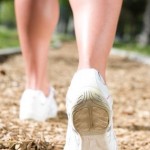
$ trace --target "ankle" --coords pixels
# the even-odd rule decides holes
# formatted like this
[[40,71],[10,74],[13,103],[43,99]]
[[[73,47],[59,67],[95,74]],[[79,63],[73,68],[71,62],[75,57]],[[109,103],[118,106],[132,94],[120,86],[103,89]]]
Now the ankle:
[[50,84],[40,85],[31,84],[27,84],[26,87],[26,89],[30,89],[39,90],[43,92],[45,96],[48,96],[50,92]]

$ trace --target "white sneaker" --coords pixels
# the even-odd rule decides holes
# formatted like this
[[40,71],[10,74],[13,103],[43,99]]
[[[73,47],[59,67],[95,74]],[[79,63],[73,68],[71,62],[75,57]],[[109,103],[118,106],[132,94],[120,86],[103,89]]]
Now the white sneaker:
[[64,150],[117,150],[117,143],[113,128],[113,124],[112,117],[113,116],[112,105],[113,103],[107,87],[105,84],[103,79],[96,69],[84,69],[79,71],[74,75],[74,76],[68,91],[67,96],[67,100],[66,104],[68,117],[68,126],[66,140],[66,144]]
[[50,93],[48,97],[45,96],[43,92],[39,90],[27,89],[24,92],[21,98],[20,103],[20,112],[19,116],[21,120],[31,119],[33,120],[40,121],[44,121],[49,118],[53,118],[57,116],[57,110],[58,110],[56,102],[54,98],[55,94],[55,92],[53,88],[51,88],[50,91]]

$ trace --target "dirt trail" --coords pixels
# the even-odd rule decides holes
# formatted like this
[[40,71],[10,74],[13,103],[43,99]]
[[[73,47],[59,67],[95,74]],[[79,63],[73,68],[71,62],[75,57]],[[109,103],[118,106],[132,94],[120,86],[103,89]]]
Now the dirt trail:
[[[44,123],[40,123],[32,121],[19,121],[18,117],[19,103],[19,99],[24,88],[24,82],[25,78],[24,74],[22,58],[20,54],[9,57],[0,58],[0,103],[1,101],[0,110],[1,110],[0,117],[0,149],[16,149],[21,150],[26,149],[33,150],[37,147],[42,150],[62,150],[65,142],[65,136],[67,124],[67,118],[65,112],[65,96],[67,89],[69,85],[74,72],[76,71],[78,59],[77,55],[76,46],[74,42],[70,43],[65,43],[60,50],[51,50],[49,57],[49,76],[51,80],[51,84],[54,86],[57,91],[57,101],[59,105],[59,114],[57,118],[48,120]],[[141,64],[134,61],[131,61],[126,58],[122,58],[117,56],[110,56],[108,67],[107,75],[108,85],[113,96],[114,100],[114,125],[117,137],[118,137],[119,149],[122,150],[150,150],[150,70],[150,66]]]

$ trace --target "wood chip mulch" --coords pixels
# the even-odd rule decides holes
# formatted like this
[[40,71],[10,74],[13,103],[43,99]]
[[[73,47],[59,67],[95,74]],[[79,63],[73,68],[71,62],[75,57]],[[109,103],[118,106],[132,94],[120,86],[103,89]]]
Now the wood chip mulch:
[[[71,79],[77,67],[78,59],[75,42],[65,43],[61,49],[57,50],[51,50],[49,56],[49,76],[51,83],[57,91],[57,102],[59,106],[59,110],[58,117],[54,119],[50,119],[45,122],[25,121],[20,121],[18,118],[20,96],[24,89],[25,78],[24,69],[24,64],[21,55],[17,54],[12,56],[8,56],[4,58],[1,55],[0,60],[0,128],[0,149],[19,150],[63,150],[65,139],[67,123],[67,117],[65,111],[65,95]],[[114,99],[114,126],[116,133],[120,150],[150,150],[150,66],[146,65],[117,56],[110,56],[107,73],[108,85]]]

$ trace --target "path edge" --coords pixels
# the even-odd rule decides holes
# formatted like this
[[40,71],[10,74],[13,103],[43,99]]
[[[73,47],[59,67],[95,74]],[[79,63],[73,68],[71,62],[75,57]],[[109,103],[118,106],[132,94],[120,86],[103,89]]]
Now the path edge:
[[125,50],[124,49],[112,48],[111,52],[109,53],[112,55],[116,55],[121,57],[125,57],[131,60],[132,60],[143,63],[144,64],[150,65],[150,56],[143,55],[139,53]]
[[4,56],[14,54],[21,53],[21,51],[20,47],[16,47],[14,48],[8,48],[0,49],[0,56]]

